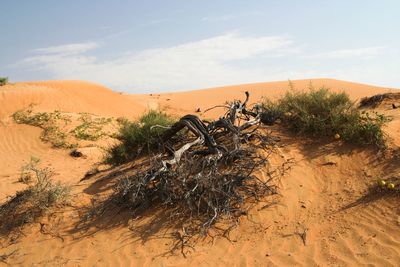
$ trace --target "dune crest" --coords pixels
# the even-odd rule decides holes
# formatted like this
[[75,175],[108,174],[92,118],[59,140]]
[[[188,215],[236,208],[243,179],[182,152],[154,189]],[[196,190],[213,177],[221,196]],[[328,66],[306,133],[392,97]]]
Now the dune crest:
[[[157,105],[161,107],[172,107],[172,110],[180,114],[195,112],[198,108],[202,111],[215,105],[219,105],[227,101],[231,101],[235,99],[242,99],[244,91],[249,91],[251,95],[251,101],[256,102],[265,97],[274,99],[282,95],[288,90],[292,89],[297,90],[307,90],[311,87],[317,89],[321,87],[325,87],[337,92],[344,91],[349,94],[352,99],[359,100],[363,97],[386,92],[397,91],[393,88],[387,88],[350,82],[332,79],[308,79],[302,80],[271,82],[248,84],[236,85],[220,87],[189,91],[157,94],[130,95],[129,97],[134,100],[142,103],[146,106]],[[217,110],[207,113],[207,116],[217,116],[221,110]]]

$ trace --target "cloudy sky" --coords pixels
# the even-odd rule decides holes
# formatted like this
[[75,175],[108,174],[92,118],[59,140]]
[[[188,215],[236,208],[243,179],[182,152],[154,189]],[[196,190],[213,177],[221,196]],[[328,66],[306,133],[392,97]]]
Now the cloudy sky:
[[325,77],[400,88],[400,0],[337,0],[333,1],[321,0],[219,0],[150,0],[146,1],[132,0],[94,0],[90,1],[70,0],[57,1],[49,0],[5,0],[1,2],[0,31],[0,76],[7,76],[13,81],[60,79],[87,80],[103,84],[116,90],[135,93],[184,90],[234,84]]

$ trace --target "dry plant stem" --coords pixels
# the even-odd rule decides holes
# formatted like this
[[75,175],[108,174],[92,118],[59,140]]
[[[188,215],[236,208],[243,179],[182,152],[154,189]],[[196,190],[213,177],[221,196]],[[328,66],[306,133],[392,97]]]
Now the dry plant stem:
[[[167,215],[161,223],[167,228],[184,229],[183,233],[175,236],[178,240],[172,250],[179,249],[185,254],[184,247],[190,247],[199,239],[192,237],[210,235],[211,228],[214,236],[219,234],[227,237],[229,231],[237,225],[239,217],[245,215],[254,204],[263,200],[265,196],[277,192],[271,180],[279,174],[271,174],[266,182],[255,177],[255,171],[265,166],[268,162],[267,158],[271,153],[259,153],[260,149],[270,151],[274,141],[257,130],[261,122],[260,118],[262,110],[257,105],[248,110],[246,106],[250,95],[246,92],[246,98],[244,102],[237,100],[226,105],[228,109],[224,116],[212,122],[202,121],[199,117],[190,114],[182,117],[159,136],[160,149],[158,153],[154,153],[140,171],[123,177],[119,180],[112,198],[116,204],[123,208],[128,208],[137,217],[150,209],[161,210]],[[223,224],[213,228],[219,221]],[[187,132],[180,131],[187,128]],[[156,125],[151,129],[160,127]]]
[[178,150],[175,153],[174,151],[174,155],[173,159],[167,160],[165,160],[162,162],[163,166],[160,170],[161,171],[167,170],[168,168],[168,166],[173,165],[179,163],[182,156],[184,152],[185,152],[190,148],[195,145],[204,143],[204,139],[203,137],[199,137],[194,141],[190,143],[188,143],[184,145]]

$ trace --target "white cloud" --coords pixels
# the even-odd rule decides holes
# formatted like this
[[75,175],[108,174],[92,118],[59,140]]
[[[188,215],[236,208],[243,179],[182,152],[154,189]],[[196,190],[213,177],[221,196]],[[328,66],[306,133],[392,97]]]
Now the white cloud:
[[367,47],[363,48],[347,49],[343,49],[330,51],[307,56],[306,57],[322,59],[322,58],[333,59],[341,59],[345,58],[347,59],[356,57],[359,58],[368,58],[376,56],[381,54],[385,52],[385,50],[386,50],[384,46],[378,46],[376,47]]
[[44,48],[40,48],[32,51],[38,53],[43,54],[68,54],[66,55],[72,54],[76,54],[83,53],[98,47],[98,44],[94,42],[89,42],[87,43],[78,43],[62,45],[58,46],[53,46]]
[[[382,77],[388,78],[388,73],[384,74],[380,69],[387,71],[384,64],[370,64],[368,71],[359,67],[366,64],[359,59],[369,59],[384,53],[389,53],[387,48],[381,46],[352,49],[344,49],[316,54],[306,54],[304,45],[299,44],[284,36],[270,36],[252,37],[244,36],[238,33],[229,33],[218,36],[165,48],[147,49],[137,52],[126,51],[122,56],[107,60],[88,55],[87,52],[93,52],[101,44],[93,42],[70,44],[37,49],[33,51],[34,55],[22,60],[17,65],[18,69],[23,67],[46,73],[53,79],[81,79],[100,83],[115,89],[132,92],[185,90],[243,83],[262,82],[273,80],[302,79],[306,78],[327,77],[355,80],[362,82],[381,83]],[[346,65],[325,64],[326,59],[345,59]],[[398,69],[398,63],[392,63],[392,70]],[[316,59],[318,64],[310,63],[310,59]],[[392,75],[391,80],[395,81],[398,76]]]
[[235,33],[229,33],[215,37],[166,48],[148,49],[135,53],[129,53],[111,60],[103,60],[85,55],[86,52],[99,46],[96,42],[73,44],[36,49],[35,52],[40,54],[22,60],[19,65],[42,69],[49,72],[57,79],[83,79],[98,82],[114,88],[127,90],[131,89],[148,90],[160,89],[165,90],[190,89],[229,84],[267,80],[269,75],[275,71],[269,68],[268,73],[262,68],[240,68],[240,64],[236,64],[238,60],[251,60],[260,56],[271,55],[284,53],[285,49],[289,51],[293,43],[290,39],[280,36],[252,37],[245,37]]

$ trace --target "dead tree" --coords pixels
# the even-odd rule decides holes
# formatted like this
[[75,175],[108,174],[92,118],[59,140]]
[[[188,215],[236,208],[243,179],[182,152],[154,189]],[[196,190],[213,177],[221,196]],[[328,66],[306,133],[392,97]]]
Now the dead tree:
[[[196,115],[186,115],[166,130],[160,137],[163,151],[151,158],[149,167],[131,176],[121,179],[116,189],[115,198],[120,206],[127,207],[137,213],[152,207],[161,207],[169,211],[170,216],[168,221],[183,227],[190,236],[199,233],[206,233],[220,218],[230,218],[230,222],[237,223],[237,218],[247,213],[248,203],[252,201],[259,201],[266,195],[275,193],[275,188],[271,180],[263,181],[253,174],[257,170],[269,162],[265,154],[256,152],[267,147],[267,137],[257,132],[259,126],[264,116],[262,106],[258,105],[248,108],[249,93],[245,92],[246,97],[244,101],[236,100],[224,106],[228,109],[225,114],[217,120],[210,122],[203,121]],[[178,143],[174,143],[173,138],[185,128],[192,134],[179,139]],[[171,146],[167,146],[168,142],[172,142]]]

